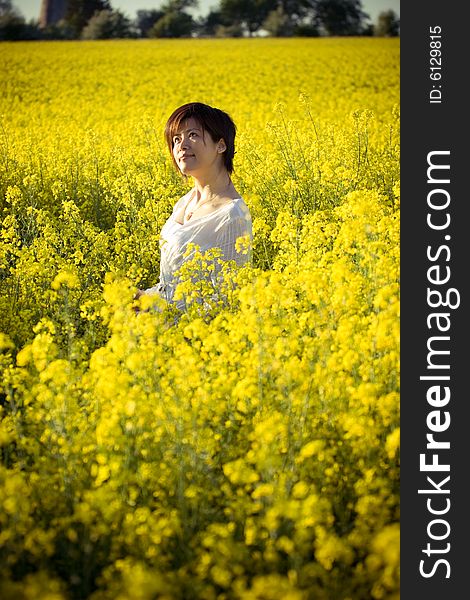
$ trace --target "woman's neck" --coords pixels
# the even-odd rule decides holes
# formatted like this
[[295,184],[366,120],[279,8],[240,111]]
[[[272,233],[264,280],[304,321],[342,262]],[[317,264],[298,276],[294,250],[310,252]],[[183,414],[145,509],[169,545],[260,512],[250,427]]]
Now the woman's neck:
[[225,196],[232,191],[233,185],[229,173],[226,171],[221,171],[214,177],[208,177],[204,178],[193,176],[194,185],[196,192],[197,201],[209,200],[211,198],[216,198]]

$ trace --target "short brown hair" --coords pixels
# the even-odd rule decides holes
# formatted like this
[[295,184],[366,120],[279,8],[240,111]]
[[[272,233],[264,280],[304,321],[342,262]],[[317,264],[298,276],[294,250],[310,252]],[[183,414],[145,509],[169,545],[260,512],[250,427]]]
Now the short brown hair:
[[236,127],[230,116],[225,112],[221,110],[199,102],[193,102],[182,105],[173,112],[166,123],[164,134],[174,164],[179,171],[179,169],[173,155],[173,137],[178,131],[182,122],[186,121],[191,117],[198,121],[202,128],[203,132],[207,131],[210,135],[213,141],[216,142],[223,138],[226,145],[226,149],[223,154],[223,163],[229,174],[233,172],[233,159],[235,152],[234,144],[236,132]]

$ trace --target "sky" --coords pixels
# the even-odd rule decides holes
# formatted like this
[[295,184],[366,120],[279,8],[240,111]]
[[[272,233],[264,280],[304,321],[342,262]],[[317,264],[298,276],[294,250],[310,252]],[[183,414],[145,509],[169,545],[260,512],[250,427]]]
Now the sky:
[[[133,19],[136,15],[137,10],[142,9],[153,9],[158,8],[163,4],[164,0],[110,0],[113,9],[117,9],[124,13],[129,17]],[[363,10],[369,15],[372,22],[375,22],[379,13],[385,10],[392,9],[399,17],[400,13],[400,0],[362,0]],[[38,20],[40,11],[41,0],[12,0],[13,5],[18,9],[28,22],[31,19]],[[210,8],[218,5],[218,0],[199,0],[199,10],[193,14],[202,15],[206,15]]]

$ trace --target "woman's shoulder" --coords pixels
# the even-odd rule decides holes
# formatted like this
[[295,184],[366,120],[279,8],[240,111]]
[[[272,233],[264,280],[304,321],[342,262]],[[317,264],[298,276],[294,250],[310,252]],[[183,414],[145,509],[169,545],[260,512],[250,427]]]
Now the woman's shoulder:
[[247,231],[251,231],[252,223],[251,215],[248,207],[242,197],[232,199],[232,200],[225,210],[221,211],[220,219],[216,231],[221,232],[233,229],[237,231],[241,229],[246,229]]
[[242,197],[234,198],[229,211],[230,217],[241,217],[247,220],[251,220],[251,215],[249,209],[247,205]]

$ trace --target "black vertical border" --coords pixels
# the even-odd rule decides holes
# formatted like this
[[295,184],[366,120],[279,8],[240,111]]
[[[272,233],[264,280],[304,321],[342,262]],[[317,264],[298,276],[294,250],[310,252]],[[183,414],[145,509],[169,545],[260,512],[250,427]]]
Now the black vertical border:
[[[470,538],[470,485],[470,421],[468,408],[470,401],[465,375],[470,372],[470,350],[467,343],[470,333],[468,306],[470,270],[470,231],[467,207],[470,203],[468,179],[470,172],[469,101],[466,90],[468,78],[470,10],[467,2],[428,0],[422,3],[402,2],[401,9],[401,180],[401,525],[401,599],[451,600],[467,597],[470,563],[467,557]],[[450,441],[450,449],[439,451],[439,463],[450,463],[450,472],[420,472],[419,455],[426,452],[427,414],[434,409],[427,402],[426,392],[431,383],[419,379],[427,373],[428,337],[437,333],[429,330],[426,320],[431,311],[427,299],[428,282],[427,271],[431,264],[426,255],[428,245],[435,249],[441,245],[448,245],[451,254],[447,262],[447,252],[443,251],[438,262],[443,267],[450,266],[451,278],[446,287],[456,288],[460,294],[460,305],[457,309],[440,308],[436,310],[450,312],[451,326],[449,332],[440,334],[451,336],[447,346],[451,353],[440,362],[450,364],[450,381],[440,385],[449,385],[452,397],[447,405],[439,410],[450,412],[451,426],[434,438]],[[427,181],[427,156],[430,151],[450,150],[450,184],[445,188],[450,192],[451,200],[448,210],[452,221],[446,231],[433,231],[426,223],[428,211],[427,196],[431,188]],[[442,77],[440,81],[430,79],[430,27],[441,27]],[[430,539],[427,530],[431,521],[438,518],[446,519],[451,529],[448,537],[440,541]],[[449,474],[451,479],[440,488],[449,490],[449,494],[418,494],[418,489],[432,489],[426,478],[431,476],[438,486]],[[427,508],[427,498],[431,498],[431,506],[437,509],[446,507],[448,497],[451,506],[445,515],[431,515]],[[441,89],[442,103],[429,103],[429,94],[432,89]],[[430,530],[437,536],[446,534],[446,525],[434,524]],[[426,579],[419,572],[420,560],[426,560],[424,569],[428,574],[435,568],[434,574]],[[423,553],[429,543],[433,549],[443,551],[450,543],[449,552]],[[449,561],[450,577],[445,563],[436,564],[440,558]]]

